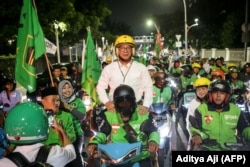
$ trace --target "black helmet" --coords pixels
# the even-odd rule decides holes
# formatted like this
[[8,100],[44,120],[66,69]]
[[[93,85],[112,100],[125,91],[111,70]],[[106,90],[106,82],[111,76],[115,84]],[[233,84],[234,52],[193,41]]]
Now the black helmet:
[[[216,109],[222,109],[229,104],[230,91],[230,87],[228,82],[224,80],[218,79],[220,80],[216,80],[211,83],[209,89],[209,103],[213,105]],[[221,104],[216,104],[213,99],[212,94],[213,91],[221,91],[227,93],[227,94],[224,100]]]
[[217,57],[216,56],[215,61],[220,60],[221,62],[221,57]]
[[243,67],[242,68],[242,72],[246,72],[246,68],[250,67],[250,63],[245,63]]
[[162,79],[166,80],[167,76],[168,77],[166,73],[162,71],[159,71],[154,74],[154,79],[157,80],[162,80]]
[[216,91],[220,91],[225,92],[229,94],[230,94],[230,86],[228,82],[224,80],[219,79],[214,81],[210,84],[209,91],[211,92]]
[[191,77],[192,73],[193,69],[192,71],[192,66],[189,64],[184,64],[186,65],[182,65],[181,68],[184,76],[187,77]]
[[136,107],[136,99],[134,91],[130,86],[126,85],[120,85],[115,89],[113,99],[114,99],[114,103],[116,111],[120,113],[123,120],[125,122],[129,121],[132,115],[135,111]]
[[210,57],[208,60],[209,61],[215,61],[215,58]]
[[161,89],[165,87],[167,82],[166,81],[167,77],[168,77],[166,73],[162,71],[158,71],[160,72],[156,72],[154,76],[155,83],[154,84],[155,86]]

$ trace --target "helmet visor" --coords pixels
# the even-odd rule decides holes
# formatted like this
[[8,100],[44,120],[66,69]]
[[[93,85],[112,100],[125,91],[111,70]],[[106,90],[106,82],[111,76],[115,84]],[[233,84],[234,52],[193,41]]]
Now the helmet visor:
[[122,96],[118,97],[116,103],[119,108],[122,107],[126,107],[131,106],[133,101],[134,101],[134,98],[129,95],[125,95],[127,96]]
[[128,95],[126,96],[122,96],[118,97],[115,105],[117,112],[119,112],[121,115],[121,117],[124,122],[128,122],[129,121],[131,117],[134,112],[134,106],[133,106],[135,99],[132,97]]

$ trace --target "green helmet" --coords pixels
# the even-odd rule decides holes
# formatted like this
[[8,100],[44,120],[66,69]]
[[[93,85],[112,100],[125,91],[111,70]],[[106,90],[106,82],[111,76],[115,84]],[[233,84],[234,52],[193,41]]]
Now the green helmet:
[[17,105],[10,110],[6,118],[4,128],[5,131],[8,139],[9,139],[10,143],[17,144],[28,144],[37,143],[43,141],[47,139],[49,130],[48,125],[48,119],[45,110],[39,105],[35,103],[31,102],[26,102]]
[[231,67],[229,71],[229,73],[238,73],[239,72],[237,68],[235,67]]

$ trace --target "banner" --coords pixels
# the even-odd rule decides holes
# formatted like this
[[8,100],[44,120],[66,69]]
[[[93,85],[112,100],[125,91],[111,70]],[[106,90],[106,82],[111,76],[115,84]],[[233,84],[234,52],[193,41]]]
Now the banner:
[[55,55],[55,54],[57,50],[55,49],[57,49],[56,44],[55,46],[52,42],[45,38],[46,52],[47,53],[49,53]]
[[46,52],[44,35],[42,29],[38,20],[38,17],[31,0],[23,0],[23,4],[21,12],[20,20],[19,25],[17,41],[16,63],[15,70],[15,75],[16,81],[26,89],[30,93],[35,91],[36,89],[36,70],[34,66],[33,65],[35,60],[42,56],[45,52],[45,50]]

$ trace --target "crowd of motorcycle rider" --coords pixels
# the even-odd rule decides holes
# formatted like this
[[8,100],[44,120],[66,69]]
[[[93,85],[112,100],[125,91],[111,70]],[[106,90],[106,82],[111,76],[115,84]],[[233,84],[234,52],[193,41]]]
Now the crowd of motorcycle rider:
[[[98,144],[108,142],[123,142],[132,143],[140,141],[147,148],[133,162],[139,162],[141,166],[151,166],[155,163],[151,154],[157,152],[160,142],[160,136],[157,132],[152,115],[148,112],[151,104],[156,103],[167,103],[170,107],[171,113],[176,115],[176,124],[182,121],[189,133],[188,150],[229,150],[225,143],[238,143],[240,138],[246,141],[250,141],[250,121],[248,105],[248,94],[250,83],[250,63],[246,63],[241,69],[237,64],[229,62],[225,63],[223,57],[204,59],[189,56],[177,57],[151,57],[145,65],[134,60],[135,52],[135,43],[133,38],[127,35],[122,35],[115,40],[115,53],[118,59],[104,66],[96,88],[99,99],[108,111],[101,115],[101,123],[94,127],[96,131],[95,136],[91,136],[89,143],[84,146],[83,136],[86,129],[86,119],[87,111],[81,98],[85,92],[80,89],[82,72],[77,65],[72,67],[73,74],[67,74],[67,68],[59,66],[53,67],[53,81],[48,88],[41,88],[39,106],[35,103],[21,106],[20,92],[16,91],[16,82],[12,79],[4,79],[4,84],[0,97],[3,113],[0,129],[6,130],[2,138],[8,140],[3,146],[0,153],[3,158],[0,163],[15,165],[6,156],[11,152],[20,152],[31,161],[35,161],[29,157],[27,152],[22,151],[21,147],[34,144],[49,145],[57,145],[69,155],[64,161],[59,162],[51,156],[46,162],[55,166],[84,166],[81,148],[86,147],[90,157],[97,158]],[[23,129],[24,133],[13,131],[13,122],[20,122],[17,110],[41,110],[40,106],[47,112],[52,112],[55,118],[53,126],[42,126],[49,130],[49,134],[43,133],[47,137],[27,141],[23,135],[28,134],[28,130]],[[183,110],[184,94],[189,91],[193,91],[195,96],[190,103],[187,110]],[[10,107],[10,97],[17,99]],[[238,106],[238,101],[245,106],[244,110]],[[39,150],[36,145],[36,152],[33,148],[34,157]],[[65,158],[65,154],[60,154],[61,158]],[[52,146],[52,150],[60,150]],[[23,112],[24,115],[22,119],[28,114]],[[7,97],[8,102],[3,100]],[[71,149],[76,150],[73,154]]]
[[[234,149],[224,145],[227,143],[235,143],[239,142],[247,144],[249,140],[249,123],[250,119],[249,110],[249,99],[250,63],[246,63],[240,68],[237,64],[229,62],[225,64],[223,57],[211,58],[202,60],[197,57],[175,58],[172,63],[168,64],[168,72],[159,77],[159,65],[157,65],[163,61],[158,59],[157,63],[148,65],[150,71],[154,70],[155,72],[154,85],[158,85],[159,79],[160,77],[162,82],[165,82],[166,88],[170,85],[166,83],[174,80],[177,86],[172,88],[174,98],[168,102],[175,104],[176,108],[176,118],[175,123],[178,124],[181,118],[184,128],[185,126],[189,133],[188,137],[189,139],[187,150],[227,150]],[[186,110],[183,109],[183,105],[185,100],[185,93],[194,92],[195,97],[188,105]],[[241,149],[245,149],[249,150],[249,146],[244,145]]]

